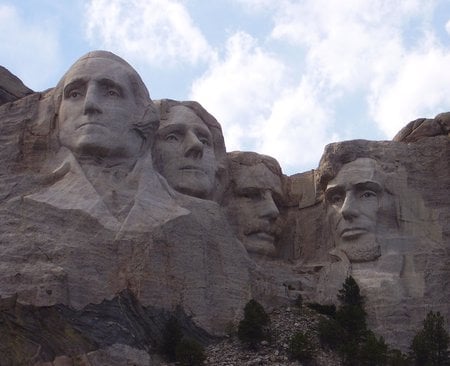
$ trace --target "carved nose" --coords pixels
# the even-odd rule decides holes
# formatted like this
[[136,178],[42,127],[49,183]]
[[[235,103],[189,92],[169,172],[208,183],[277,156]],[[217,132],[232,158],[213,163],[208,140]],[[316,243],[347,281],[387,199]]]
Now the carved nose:
[[195,133],[189,130],[186,134],[184,141],[185,149],[185,156],[188,157],[192,157],[198,159],[202,157],[203,155],[203,148],[204,148],[203,144],[199,139]]
[[260,216],[264,218],[266,218],[272,221],[276,219],[279,215],[279,211],[273,199],[272,194],[270,191],[266,191],[263,195],[263,200],[261,205],[261,209]]
[[86,92],[86,94],[84,104],[84,114],[91,114],[102,113],[102,109],[98,100],[98,92],[95,87],[89,87]]
[[358,212],[357,203],[354,196],[351,192],[347,192],[343,203],[340,210],[342,215],[344,219],[349,220],[350,220],[358,216]]

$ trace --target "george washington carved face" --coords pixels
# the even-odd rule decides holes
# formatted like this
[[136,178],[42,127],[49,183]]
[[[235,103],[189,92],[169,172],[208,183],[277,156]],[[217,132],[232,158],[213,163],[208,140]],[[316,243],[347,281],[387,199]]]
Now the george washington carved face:
[[[134,127],[137,122],[141,121],[145,112],[144,98],[138,98],[136,94],[147,95],[147,104],[150,100],[145,86],[133,81],[133,76],[139,78],[134,70],[127,64],[114,55],[109,58],[100,51],[77,61],[64,76],[59,85],[62,90],[62,94],[58,113],[59,127],[59,139],[61,144],[67,147],[76,154],[115,158],[127,158],[136,156],[141,151],[144,140],[143,135]],[[136,88],[144,89],[136,93]]]

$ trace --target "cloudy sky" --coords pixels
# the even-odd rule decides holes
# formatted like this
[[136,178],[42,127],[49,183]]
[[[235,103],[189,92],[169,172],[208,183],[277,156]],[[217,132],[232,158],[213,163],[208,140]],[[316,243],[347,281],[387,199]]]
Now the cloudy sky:
[[136,68],[146,83],[153,99],[167,98],[198,101],[216,117],[222,125],[228,150],[250,150],[276,157],[287,175],[316,168],[325,144],[335,141],[354,139],[384,140],[392,138],[407,122],[420,117],[432,117],[441,112],[450,110],[450,49],[450,0],[143,0],[0,0],[0,63],[20,78],[33,90],[40,91],[54,86],[62,75],[76,59],[90,50],[105,49],[120,55]]

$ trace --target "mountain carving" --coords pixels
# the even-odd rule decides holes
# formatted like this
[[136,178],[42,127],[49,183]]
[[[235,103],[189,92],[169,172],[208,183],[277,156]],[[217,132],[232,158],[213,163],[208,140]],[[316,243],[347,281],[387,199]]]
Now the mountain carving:
[[223,335],[242,318],[244,305],[253,297],[269,309],[293,303],[299,294],[307,301],[326,304],[337,303],[337,292],[348,275],[353,275],[366,299],[369,327],[392,346],[405,350],[429,310],[442,312],[450,329],[450,164],[449,113],[441,113],[433,119],[418,119],[405,126],[392,141],[343,141],[327,145],[316,170],[286,176],[275,159],[255,152],[227,152],[220,122],[197,101],[153,100],[139,75],[126,61],[107,51],[92,51],[75,62],[54,88],[34,93],[5,69],[0,70],[0,309],[0,354],[6,364],[56,365],[65,360],[84,360],[86,365],[160,364],[158,352],[165,321],[175,315],[185,332],[204,345]]

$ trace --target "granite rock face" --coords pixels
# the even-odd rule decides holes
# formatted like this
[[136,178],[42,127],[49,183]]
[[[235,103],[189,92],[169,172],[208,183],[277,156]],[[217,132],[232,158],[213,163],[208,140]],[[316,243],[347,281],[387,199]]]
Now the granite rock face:
[[270,309],[292,303],[300,293],[306,302],[337,303],[336,293],[347,276],[353,275],[365,295],[370,327],[391,345],[405,350],[429,310],[440,311],[450,322],[450,145],[447,113],[411,122],[391,141],[345,141],[328,145],[316,170],[285,176],[275,159],[252,152],[226,152],[220,123],[197,102],[166,100],[153,102],[141,78],[127,62],[106,51],[93,51],[75,62],[55,88],[34,94],[4,70],[0,75],[0,87],[12,93],[0,108],[0,332],[5,340],[0,346],[3,365],[85,365],[160,364],[158,353],[166,321],[176,316],[185,334],[207,345],[240,321],[245,303],[253,297]]
[[33,91],[24,85],[22,81],[14,75],[8,70],[2,66],[0,66],[0,105],[9,102],[25,97],[25,96],[33,93]]
[[[450,317],[450,271],[449,267],[450,253],[449,229],[450,209],[448,190],[450,186],[450,142],[447,136],[441,136],[422,138],[414,143],[365,141],[361,140],[336,143],[327,146],[317,173],[318,206],[300,210],[300,215],[316,215],[316,221],[322,222],[322,231],[316,230],[310,233],[305,243],[300,236],[298,243],[307,254],[304,262],[307,267],[312,261],[322,266],[316,288],[316,302],[336,302],[336,293],[347,275],[352,275],[359,284],[366,299],[370,327],[377,333],[384,336],[387,342],[406,350],[414,334],[429,310],[440,311],[447,320],[447,328]],[[308,232],[300,218],[298,232]]]

